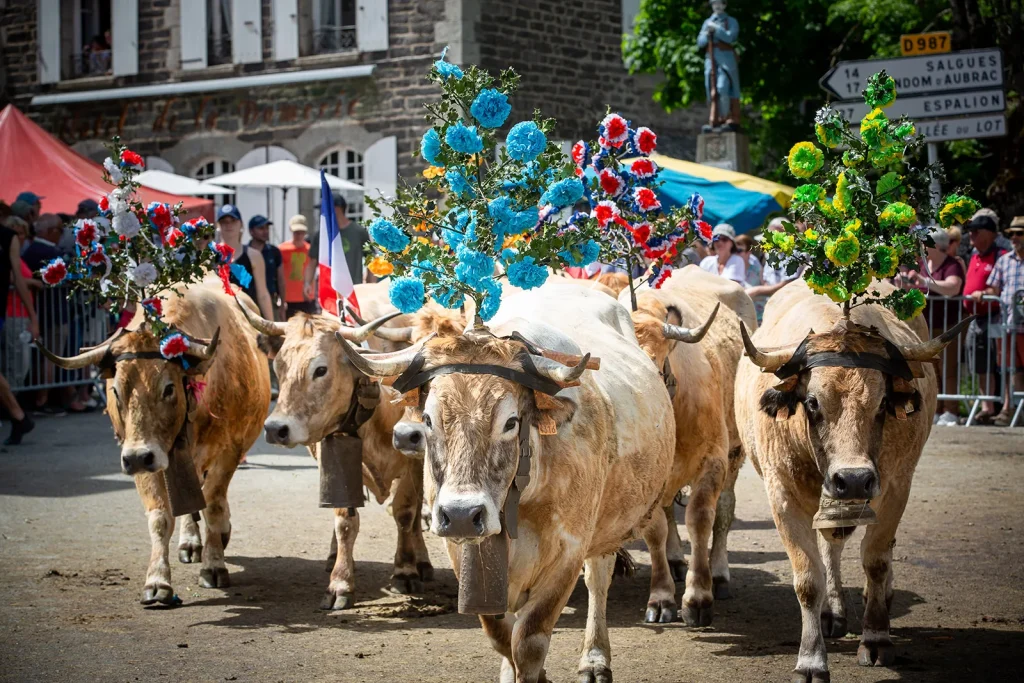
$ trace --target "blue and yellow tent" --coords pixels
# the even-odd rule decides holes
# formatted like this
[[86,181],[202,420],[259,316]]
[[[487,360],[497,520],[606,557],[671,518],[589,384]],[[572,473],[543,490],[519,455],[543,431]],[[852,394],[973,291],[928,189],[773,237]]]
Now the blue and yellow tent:
[[745,174],[696,163],[683,161],[654,153],[651,158],[662,169],[658,177],[661,185],[657,192],[664,206],[671,207],[684,205],[694,192],[699,192],[705,201],[704,219],[713,225],[724,222],[732,225],[738,234],[761,228],[768,216],[785,210],[789,205],[794,192],[793,188]]

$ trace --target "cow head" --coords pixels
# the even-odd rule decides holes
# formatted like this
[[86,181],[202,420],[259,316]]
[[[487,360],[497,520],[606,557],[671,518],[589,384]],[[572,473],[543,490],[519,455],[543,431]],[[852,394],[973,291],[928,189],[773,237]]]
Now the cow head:
[[694,328],[681,327],[681,312],[674,306],[667,306],[654,296],[639,296],[638,301],[638,310],[631,313],[638,341],[643,349],[659,368],[663,367],[676,342],[691,343],[701,342],[718,314],[720,304],[717,305],[708,318],[700,327]]
[[[866,367],[845,367],[829,362],[816,366],[814,362],[800,362],[794,374],[789,374],[798,346],[763,351],[756,348],[741,322],[741,330],[747,356],[765,372],[782,371],[781,383],[767,390],[760,398],[760,410],[779,421],[802,413],[808,439],[821,476],[825,495],[838,500],[865,500],[878,496],[882,484],[877,467],[877,457],[882,445],[883,428],[888,415],[903,410],[908,400],[919,406],[920,395],[893,391],[894,377],[884,371]],[[876,332],[842,321],[830,332],[809,335],[803,346],[803,354],[808,360],[819,354],[845,355],[849,358],[871,356],[898,361],[930,361],[969,324],[967,320],[935,339],[909,346],[890,345]],[[931,417],[917,413],[912,419],[925,420]]]
[[77,356],[68,358],[56,356],[40,346],[41,352],[57,366],[70,370],[96,365],[101,368],[107,381],[107,410],[117,439],[121,445],[121,468],[127,474],[132,475],[144,472],[157,472],[168,468],[170,454],[191,410],[195,408],[194,400],[190,402],[188,376],[205,374],[214,356],[218,341],[218,334],[211,340],[192,339],[186,360],[189,367],[176,360],[167,360],[160,356],[158,338],[148,331],[121,332],[102,346],[85,349]]
[[[568,399],[555,398],[538,409],[532,390],[512,380],[490,374],[463,374],[456,369],[450,374],[438,374],[430,381],[421,416],[426,445],[428,499],[432,507],[432,532],[456,542],[472,541],[500,533],[502,526],[501,512],[518,468],[522,437],[528,438],[538,424],[554,422],[556,426],[572,419],[576,405]],[[472,333],[466,336],[430,338],[419,351],[423,359],[422,372],[458,365],[496,366],[564,384],[574,382],[585,371],[588,355],[574,368],[528,352],[521,342],[495,338],[485,334]],[[407,369],[417,353],[414,349],[386,358],[361,354],[351,344],[344,344],[350,360],[368,376],[397,376]]]

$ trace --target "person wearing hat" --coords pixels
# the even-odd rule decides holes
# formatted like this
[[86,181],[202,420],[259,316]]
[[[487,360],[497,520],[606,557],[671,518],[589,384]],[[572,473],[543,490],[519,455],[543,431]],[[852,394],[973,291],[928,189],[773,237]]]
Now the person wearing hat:
[[[333,195],[333,205],[348,268],[354,285],[362,284],[364,280],[363,251],[369,240],[368,230],[358,222],[351,220],[347,214],[347,200],[341,195]],[[316,282],[318,271],[319,247],[319,229],[313,231],[310,241],[309,257],[304,274],[305,296],[311,300],[317,300],[317,289]],[[365,278],[365,282],[374,282],[375,278],[371,274]]]
[[712,234],[712,248],[713,254],[706,257],[700,263],[701,269],[734,281],[742,286],[745,284],[746,268],[743,260],[739,255],[735,241],[736,237],[735,229],[730,224],[722,223],[714,227]]
[[220,237],[219,241],[233,249],[230,281],[240,287],[257,305],[262,316],[269,321],[275,318],[271,299],[266,285],[266,265],[260,252],[242,244],[243,223],[239,209],[234,204],[224,204],[217,212],[216,220]]
[[[31,223],[33,223],[42,215],[41,200],[45,198],[29,191],[26,191],[19,194],[16,200],[15,205],[19,202],[24,202],[29,208],[29,215],[23,215],[19,216]],[[12,211],[14,207],[12,204]]]
[[283,263],[284,279],[284,297],[286,305],[286,320],[301,312],[310,315],[317,313],[317,305],[315,300],[307,297],[304,291],[304,275],[309,258],[310,245],[306,239],[308,232],[306,218],[302,215],[295,215],[289,220],[289,225],[292,235],[291,241],[281,244],[280,249]]
[[284,288],[284,274],[281,250],[269,242],[270,229],[273,225],[272,221],[261,215],[254,215],[249,222],[249,230],[251,237],[249,247],[259,251],[263,257],[266,270],[266,286],[277,315],[277,320],[284,320],[285,310],[284,300],[281,295]]
[[[975,293],[974,298],[978,300],[984,295],[999,296],[1006,325],[1014,325],[1009,333],[1016,336],[1012,358],[1009,348],[1003,349],[1004,338],[997,338],[997,357],[1014,370],[1012,384],[1014,392],[1024,392],[1024,334],[1018,331],[1020,323],[1014,324],[1014,313],[1016,307],[1017,320],[1024,319],[1024,303],[1014,300],[1018,293],[1024,291],[1024,216],[1019,216],[1014,218],[1006,232],[1014,248],[999,257],[987,280],[985,290],[980,293]],[[1007,386],[1002,411],[993,419],[993,424],[1000,426],[1008,426],[1012,418],[1012,391]],[[1008,334],[1005,341],[1009,341]]]
[[[12,340],[5,329],[9,312],[34,339],[39,339],[40,332],[36,309],[28,283],[32,275],[22,260],[18,233],[4,224],[0,229],[0,281],[13,283],[17,298],[13,296],[5,297],[0,313],[0,330],[5,336],[8,369],[23,373],[21,380],[28,370],[29,363],[18,359],[24,357],[19,350],[29,348],[15,336]],[[32,417],[22,408],[14,395],[6,378],[0,373],[0,402],[11,416],[12,430],[4,445],[20,444],[23,436],[34,428]],[[4,223],[22,222],[20,218],[11,215]],[[26,270],[30,276],[25,277]]]

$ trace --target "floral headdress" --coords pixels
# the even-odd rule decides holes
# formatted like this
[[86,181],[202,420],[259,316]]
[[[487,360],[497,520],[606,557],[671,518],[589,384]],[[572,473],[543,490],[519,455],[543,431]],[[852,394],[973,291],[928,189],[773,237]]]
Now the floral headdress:
[[704,200],[695,192],[685,206],[665,212],[655,191],[660,170],[650,156],[657,147],[657,135],[647,127],[632,128],[621,115],[609,112],[599,124],[597,142],[577,141],[571,151],[577,177],[586,178],[590,168],[593,176],[587,181],[586,194],[591,212],[574,214],[569,222],[576,226],[587,225],[600,233],[600,261],[623,267],[628,276],[634,311],[636,306],[633,282],[634,269],[638,268],[648,274],[648,282],[654,289],[662,286],[682,258],[681,251],[696,235],[710,243],[712,228],[703,218]]
[[[883,71],[870,77],[863,95],[871,110],[860,123],[860,137],[851,133],[848,122],[838,112],[826,106],[817,112],[815,130],[820,147],[812,142],[797,142],[786,159],[792,176],[807,181],[794,190],[792,213],[806,225],[799,227],[785,221],[783,231],[764,234],[764,245],[769,262],[794,274],[801,265],[806,266],[804,278],[812,290],[844,305],[844,315],[848,317],[851,306],[876,302],[891,309],[903,320],[919,315],[927,303],[924,294],[916,289],[895,291],[884,297],[869,289],[871,279],[893,277],[901,263],[915,265],[924,245],[932,245],[926,225],[934,215],[942,227],[967,221],[979,205],[962,194],[949,194],[937,208],[932,204],[928,188],[932,175],[942,175],[941,165],[919,166],[914,162],[924,143],[924,136],[916,136],[914,124],[905,117],[891,122],[882,111],[896,100],[895,81]],[[841,145],[847,148],[842,154],[830,152]]]
[[44,283],[54,286],[64,283],[98,301],[109,301],[115,315],[132,303],[143,308],[146,323],[160,340],[160,352],[167,360],[184,356],[189,346],[189,339],[162,320],[163,300],[156,293],[173,287],[198,281],[223,258],[215,248],[199,249],[199,241],[213,238],[214,227],[202,218],[180,222],[181,206],[155,202],[145,206],[134,196],[139,184],[134,177],[145,166],[141,156],[124,147],[116,136],[111,144],[112,155],[104,161],[104,180],[117,186],[99,201],[100,215],[93,219],[80,219],[75,224],[75,253],[68,263],[63,257],[52,260],[40,270]]
[[[465,71],[444,59],[443,52],[427,76],[443,90],[440,102],[426,106],[431,126],[421,140],[420,153],[433,169],[423,184],[399,187],[395,199],[366,200],[378,214],[389,213],[390,218],[377,218],[369,226],[373,252],[367,262],[371,272],[391,275],[390,300],[400,310],[408,314],[420,308],[428,295],[440,304],[453,309],[461,307],[467,295],[475,301],[479,318],[489,320],[499,308],[502,287],[494,268],[500,263],[512,285],[525,289],[538,287],[547,279],[549,266],[586,265],[598,258],[597,231],[565,223],[575,204],[584,197],[584,182],[568,175],[564,154],[547,138],[555,123],[534,113],[533,119],[516,123],[507,135],[504,147],[497,156],[495,130],[504,125],[512,109],[507,98],[518,87],[519,77],[511,68],[502,72],[498,79],[472,65]],[[447,206],[443,212],[431,198],[436,193],[447,194]]]

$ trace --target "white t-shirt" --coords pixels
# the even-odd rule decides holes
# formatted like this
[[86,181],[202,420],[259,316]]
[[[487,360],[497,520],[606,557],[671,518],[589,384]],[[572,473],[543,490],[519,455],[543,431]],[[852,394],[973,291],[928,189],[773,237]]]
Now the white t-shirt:
[[710,255],[704,258],[700,264],[700,268],[705,271],[734,281],[740,284],[745,284],[746,268],[744,261],[738,254],[732,254],[727,261],[725,266],[721,273],[719,273],[718,266],[718,257],[715,255]]
[[791,259],[787,258],[781,262],[777,268],[767,263],[764,264],[762,276],[763,285],[774,285],[784,281],[786,282],[797,279],[801,276],[803,269],[802,267],[792,275],[787,275],[787,268]]

